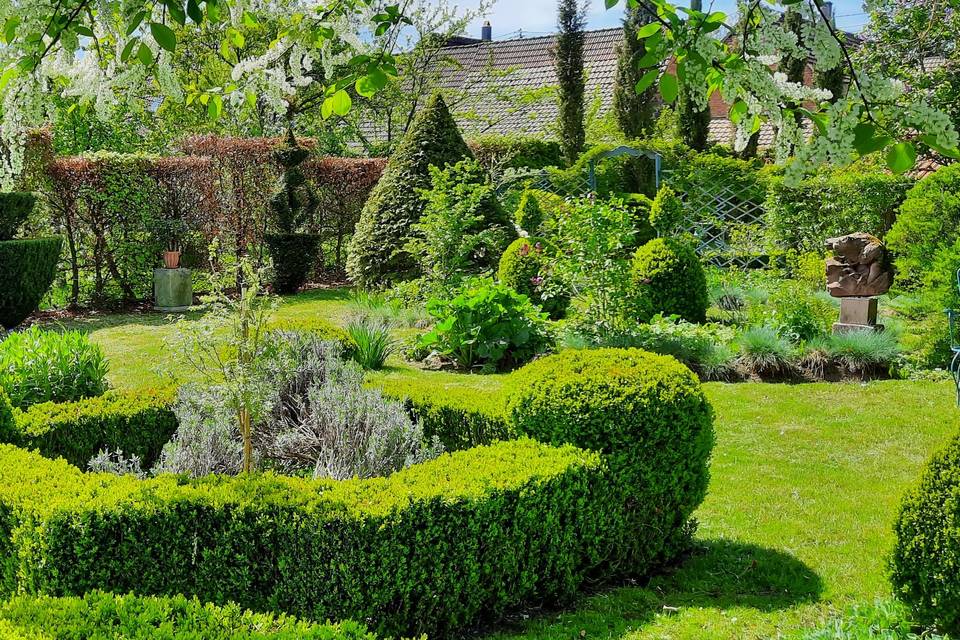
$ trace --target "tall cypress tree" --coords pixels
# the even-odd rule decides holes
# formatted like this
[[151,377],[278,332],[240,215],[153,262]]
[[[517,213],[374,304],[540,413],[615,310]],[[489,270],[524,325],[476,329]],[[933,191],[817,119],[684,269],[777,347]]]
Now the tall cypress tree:
[[679,136],[687,146],[697,151],[703,151],[707,148],[711,111],[708,103],[705,108],[700,108],[692,95],[692,91],[703,91],[703,87],[693,87],[681,82],[677,106]]
[[641,138],[649,135],[654,127],[656,106],[655,97],[656,87],[652,86],[639,93],[634,89],[643,75],[638,63],[646,52],[645,40],[636,37],[637,30],[650,20],[639,7],[628,4],[623,22],[624,40],[619,49],[617,70],[613,98],[614,108],[621,131],[628,138]]
[[559,91],[559,118],[561,145],[566,161],[571,165],[575,163],[585,143],[584,106],[585,83],[584,64],[584,47],[587,4],[577,0],[558,0],[558,31],[556,47],[553,52]]

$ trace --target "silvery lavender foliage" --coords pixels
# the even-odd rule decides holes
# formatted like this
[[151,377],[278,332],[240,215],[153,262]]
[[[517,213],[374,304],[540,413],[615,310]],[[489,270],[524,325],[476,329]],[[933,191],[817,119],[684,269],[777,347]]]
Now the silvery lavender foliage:
[[181,387],[174,410],[179,426],[172,439],[164,447],[153,473],[187,474],[196,477],[215,473],[233,475],[240,473],[243,461],[243,445],[237,426],[236,416],[229,407],[224,395],[218,387],[189,384]]
[[91,472],[96,472],[111,473],[117,475],[132,475],[138,478],[144,478],[147,474],[142,468],[142,463],[140,457],[136,455],[126,457],[121,450],[112,452],[108,449],[103,449],[88,462],[88,467]]
[[422,428],[412,421],[400,403],[388,400],[377,390],[363,387],[363,372],[353,363],[343,362],[336,357],[336,346],[308,337],[290,337],[291,345],[296,351],[298,365],[280,388],[268,423],[260,428],[260,452],[264,459],[281,472],[296,474],[310,473],[315,477],[339,479],[384,476],[410,465],[435,457],[443,451],[439,441],[425,442]]

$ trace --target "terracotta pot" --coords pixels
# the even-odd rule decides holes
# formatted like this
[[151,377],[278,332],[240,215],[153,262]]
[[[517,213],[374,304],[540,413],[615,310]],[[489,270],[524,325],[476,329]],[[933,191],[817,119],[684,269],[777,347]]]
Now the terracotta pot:
[[163,260],[165,268],[170,269],[178,269],[180,262],[181,252],[177,251],[163,251]]

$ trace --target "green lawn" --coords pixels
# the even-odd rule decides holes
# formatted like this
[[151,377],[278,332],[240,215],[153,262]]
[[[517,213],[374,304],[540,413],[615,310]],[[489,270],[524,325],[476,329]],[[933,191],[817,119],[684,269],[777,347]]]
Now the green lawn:
[[[695,551],[674,569],[641,584],[608,589],[571,604],[561,612],[534,612],[509,626],[483,636],[487,640],[543,640],[561,638],[791,638],[800,628],[819,624],[851,603],[889,596],[884,560],[892,542],[891,525],[901,493],[917,476],[925,460],[956,431],[958,414],[949,383],[889,381],[864,384],[818,384],[796,385],[710,383],[704,386],[716,411],[717,438],[709,494],[696,516],[700,523]],[[163,347],[163,338],[172,335],[171,325],[159,315],[120,315],[74,322],[70,326],[84,328],[110,357],[112,385],[127,388],[157,383],[159,370],[177,366]],[[288,298],[279,313],[287,317],[320,315],[342,323],[349,315],[348,296],[342,291],[321,291]],[[503,377],[420,371],[395,361],[390,369],[373,377],[420,376],[434,379],[438,387],[468,385],[495,392]]]

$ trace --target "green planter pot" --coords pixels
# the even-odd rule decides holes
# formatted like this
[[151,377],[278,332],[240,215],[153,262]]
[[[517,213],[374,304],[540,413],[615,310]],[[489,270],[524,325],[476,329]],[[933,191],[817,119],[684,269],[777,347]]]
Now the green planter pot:
[[61,236],[42,238],[0,241],[0,325],[7,329],[15,327],[36,310],[41,300],[53,282],[63,243]]
[[193,301],[192,278],[192,273],[190,269],[183,268],[173,269],[159,268],[154,270],[154,280],[155,310],[167,312],[180,312],[188,310],[192,305]]

